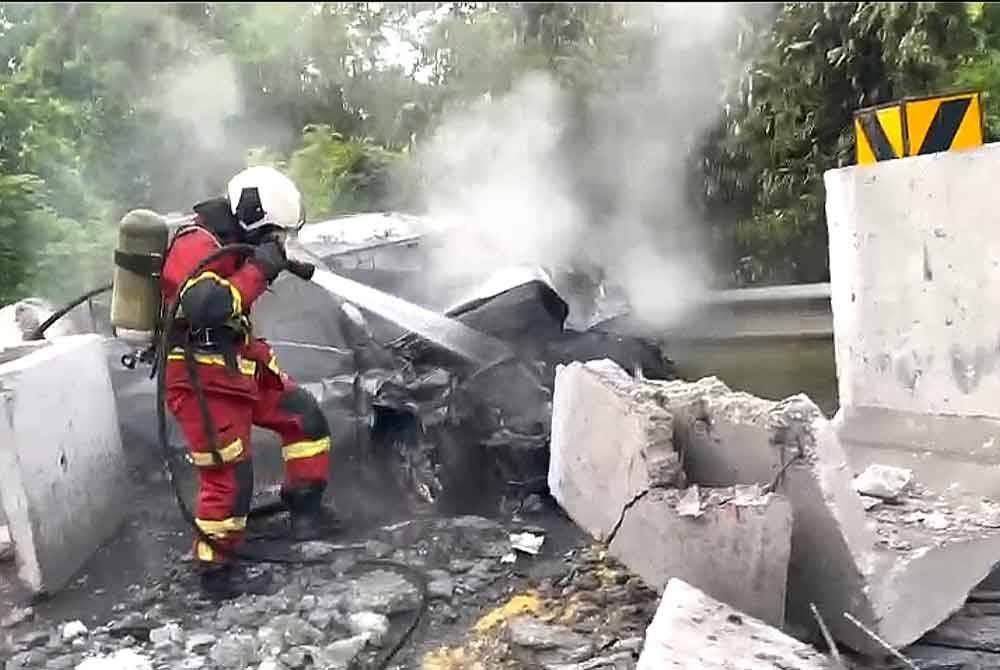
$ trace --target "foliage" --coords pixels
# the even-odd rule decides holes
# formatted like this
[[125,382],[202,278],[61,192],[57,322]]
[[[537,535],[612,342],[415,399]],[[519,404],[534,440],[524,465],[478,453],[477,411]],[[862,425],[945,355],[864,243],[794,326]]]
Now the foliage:
[[4,203],[0,210],[0,305],[22,296],[33,272],[30,259],[33,239],[38,228],[39,221],[45,214],[40,206],[38,197],[41,181],[33,175],[16,174],[12,175],[0,175],[0,202]]
[[994,142],[1000,140],[1000,96],[997,92],[1000,85],[1000,6],[994,3],[968,3],[968,12],[976,40],[975,47],[962,54],[955,76],[955,83],[958,88],[982,91],[983,99],[986,142]]
[[[0,72],[0,302],[36,291],[54,297],[106,278],[114,222],[134,206],[175,212],[222,190],[228,176],[249,162],[277,164],[301,183],[310,219],[350,212],[410,206],[414,200],[400,175],[414,168],[423,141],[448,111],[504,95],[526,71],[546,70],[577,99],[615,100],[623,85],[621,68],[631,68],[635,80],[658,75],[648,67],[648,47],[630,28],[641,7],[624,3],[167,3],[0,3],[0,54],[8,67]],[[853,160],[851,115],[858,107],[957,87],[983,89],[989,140],[1000,136],[1000,49],[1000,6],[990,3],[789,3],[762,4],[714,57],[732,59],[740,76],[718,84],[728,100],[720,119],[691,156],[691,184],[717,248],[721,268],[736,281],[818,281],[828,277],[822,173]]]
[[975,42],[967,12],[962,3],[784,3],[775,18],[747,28],[744,42],[759,45],[743,77],[735,84],[730,106],[719,129],[707,140],[702,169],[705,201],[730,257],[730,267],[752,266],[752,279],[771,281],[821,281],[828,278],[823,172],[853,162],[852,113],[859,108],[913,95],[932,94],[951,87],[954,67],[962,52]]
[[367,140],[346,139],[327,124],[306,127],[304,132],[302,146],[290,156],[287,171],[303,192],[307,211],[312,218],[355,212],[378,211],[397,208],[393,197],[392,169],[400,155],[382,148]]

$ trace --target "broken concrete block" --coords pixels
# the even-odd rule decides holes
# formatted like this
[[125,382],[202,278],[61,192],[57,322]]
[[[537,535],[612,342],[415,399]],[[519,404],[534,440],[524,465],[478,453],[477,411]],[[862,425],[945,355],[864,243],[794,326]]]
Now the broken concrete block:
[[672,576],[684,579],[713,595],[777,626],[784,624],[785,594],[792,524],[788,502],[777,495],[762,496],[756,487],[719,490],[690,488],[683,492],[673,486],[683,482],[677,454],[673,449],[673,426],[657,387],[638,383],[612,362],[600,361],[569,365],[557,371],[550,481],[554,496],[571,517],[597,539],[610,541],[610,552],[636,572],[653,588],[661,590]]
[[101,336],[77,335],[53,340],[23,356],[0,364],[0,498],[14,543],[19,578],[34,592],[53,592],[62,587],[102,543],[116,531],[127,513],[129,489],[113,391]]
[[814,603],[837,639],[859,651],[878,654],[882,649],[842,615],[847,611],[897,649],[914,642],[961,607],[969,591],[984,579],[1000,556],[1000,535],[996,528],[995,504],[979,500],[947,499],[926,492],[901,499],[902,504],[873,506],[869,511],[854,487],[851,468],[834,426],[805,395],[774,402],[726,391],[719,383],[643,382],[660,390],[674,416],[674,446],[683,453],[690,478],[700,484],[742,484],[768,481],[788,463],[777,490],[790,500],[794,519],[788,582],[787,618],[793,623],[814,629],[809,603]]
[[769,413],[775,403],[745,393],[732,391],[715,377],[709,377],[693,382],[647,384],[647,394],[655,394],[672,415],[675,448],[683,455],[684,467],[688,480],[704,486],[729,486],[737,484],[751,485],[769,482],[777,476],[784,462],[782,453],[769,440],[767,425]]
[[895,500],[907,490],[913,482],[913,472],[908,469],[876,464],[872,464],[853,480],[853,487],[859,494],[887,500]]
[[655,616],[647,629],[644,647],[639,658],[637,670],[665,670],[671,668],[690,670],[727,670],[738,667],[742,670],[823,670],[835,667],[827,658],[808,646],[757,619],[716,600],[676,577],[668,582]]
[[[751,487],[699,490],[693,486],[686,493],[673,489],[654,489],[638,499],[624,514],[622,522],[610,543],[609,552],[634,571],[652,588],[661,592],[671,578],[679,578],[714,597],[774,626],[783,627],[784,620],[788,563],[791,549],[792,511],[787,499],[774,494],[761,495]],[[677,508],[693,490],[698,499],[699,515],[686,515]]]
[[551,493],[574,521],[599,541],[608,539],[620,521],[623,509],[651,487],[673,486],[684,482],[680,459],[673,447],[671,414],[662,406],[651,400],[626,372],[608,359],[583,364],[577,362],[557,368],[553,401],[551,446],[548,482]]

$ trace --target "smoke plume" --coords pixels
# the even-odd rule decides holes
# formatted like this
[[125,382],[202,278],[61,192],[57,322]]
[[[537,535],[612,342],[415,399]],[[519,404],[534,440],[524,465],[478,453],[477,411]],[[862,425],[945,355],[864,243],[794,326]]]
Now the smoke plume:
[[583,272],[622,290],[634,317],[650,328],[665,328],[678,320],[702,295],[710,278],[703,225],[690,202],[687,166],[691,148],[721,113],[724,79],[733,71],[730,54],[737,9],[725,4],[674,5],[651,3],[632,8],[628,33],[637,46],[636,56],[627,66],[609,68],[599,76],[604,88],[582,97],[562,88],[546,73],[531,73],[516,84],[508,95],[447,117],[425,148],[428,216],[453,229],[432,260],[436,282],[475,276],[510,265],[532,265]]
[[167,75],[158,93],[155,97],[157,106],[167,118],[190,127],[197,137],[198,145],[206,151],[218,151],[227,149],[228,138],[226,130],[226,121],[242,112],[244,105],[235,67],[228,56],[216,54],[171,70]]

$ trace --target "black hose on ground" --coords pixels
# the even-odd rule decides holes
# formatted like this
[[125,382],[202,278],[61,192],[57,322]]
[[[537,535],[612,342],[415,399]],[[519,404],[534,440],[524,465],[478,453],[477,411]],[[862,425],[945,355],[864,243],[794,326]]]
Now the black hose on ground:
[[[168,478],[180,512],[201,540],[217,551],[245,562],[303,566],[328,564],[332,560],[325,558],[308,559],[265,556],[258,556],[231,549],[223,549],[199,527],[193,514],[183,499],[172,464],[166,418],[166,367],[169,348],[168,335],[176,318],[180,303],[178,299],[167,312],[160,330],[160,340],[157,344],[157,412],[159,440]],[[429,598],[427,578],[424,573],[407,564],[384,559],[362,559],[355,562],[349,572],[382,570],[395,571],[417,588],[420,598],[420,604],[410,623],[394,645],[373,665],[376,670],[383,670],[413,634],[426,611]],[[180,285],[182,286],[199,274],[210,264],[227,254],[249,255],[254,252],[255,246],[244,244],[233,244],[224,247],[202,260]],[[191,376],[191,383],[202,407],[206,408],[204,392],[198,375]],[[296,275],[306,279],[311,275],[311,266],[296,264],[289,269]],[[215,442],[215,432],[206,424],[206,433]],[[210,422],[206,413],[206,423]]]

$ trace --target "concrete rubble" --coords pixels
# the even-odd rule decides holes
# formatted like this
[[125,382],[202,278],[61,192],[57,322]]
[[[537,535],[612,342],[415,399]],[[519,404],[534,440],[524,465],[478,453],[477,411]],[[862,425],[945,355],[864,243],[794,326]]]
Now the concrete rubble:
[[872,464],[853,480],[853,487],[861,495],[889,501],[896,501],[913,484],[913,472],[907,469],[876,464]]
[[610,553],[639,574],[652,588],[663,589],[671,577],[682,578],[776,626],[784,623],[785,595],[792,523],[791,507],[783,497],[750,486],[684,489],[686,477],[675,441],[673,414],[659,402],[652,386],[642,386],[611,361],[597,361],[584,364],[576,363],[560,368],[556,375],[549,483],[552,494],[573,520],[599,541],[608,542]]
[[630,395],[635,383],[620,367],[609,361],[598,361],[585,366],[575,363],[559,369],[556,375],[548,485],[553,496],[580,526],[599,541],[610,540],[620,524],[625,509],[651,489],[684,486],[684,475],[680,458],[673,445],[672,417],[669,412],[654,403],[641,402]]
[[637,670],[665,670],[671,668],[687,670],[728,670],[737,666],[742,670],[833,670],[836,666],[826,657],[807,645],[744,613],[712,598],[682,580],[675,578],[668,582],[656,613],[646,632],[644,647],[639,658]]
[[166,574],[134,586],[106,617],[89,616],[88,624],[24,613],[10,629],[0,630],[0,659],[7,660],[4,670],[27,668],[126,667],[221,669],[236,668],[285,668],[292,670],[368,667],[396,641],[422,604],[414,584],[380,568],[358,571],[356,561],[383,557],[422,569],[439,581],[451,580],[454,589],[438,591],[426,605],[421,633],[407,644],[392,668],[473,667],[465,664],[437,666],[433,659],[448,654],[438,646],[466,629],[497,644],[502,654],[482,667],[499,668],[544,667],[577,670],[617,667],[633,670],[641,643],[641,631],[656,609],[656,594],[600,550],[564,544],[535,556],[521,555],[515,565],[502,565],[494,548],[531,525],[493,522],[482,517],[423,519],[381,528],[380,540],[357,550],[343,552],[330,565],[298,568],[266,567],[274,585],[270,596],[245,596],[219,605],[201,598],[185,562],[172,552]]
[[[885,650],[843,615],[847,612],[894,647],[906,647],[960,609],[970,591],[989,574],[1000,557],[1000,521],[994,501],[929,490],[903,472],[876,467],[861,478],[865,492],[880,495],[877,503],[865,502],[856,488],[855,474],[831,424],[805,395],[775,403],[732,391],[713,377],[693,383],[674,381],[636,381],[608,361],[569,364],[558,371],[554,401],[550,484],[553,494],[569,515],[596,538],[623,547],[621,532],[635,526],[634,550],[617,552],[624,563],[660,585],[676,576],[729,605],[747,602],[771,614],[770,623],[815,635],[815,623],[809,607],[813,602],[838,641],[862,653],[881,655]],[[762,596],[740,592],[737,576],[750,574],[755,568],[746,551],[704,573],[691,569],[685,575],[677,558],[705,543],[706,529],[694,522],[715,516],[681,516],[676,507],[693,496],[677,488],[686,481],[704,487],[773,487],[777,510],[790,505],[792,520],[790,555],[777,511],[768,523],[748,524],[743,512],[725,525],[725,533],[760,548],[762,572],[774,581],[787,560],[787,619],[774,620],[775,607],[762,605]],[[725,592],[719,581],[729,579],[733,590]]]

